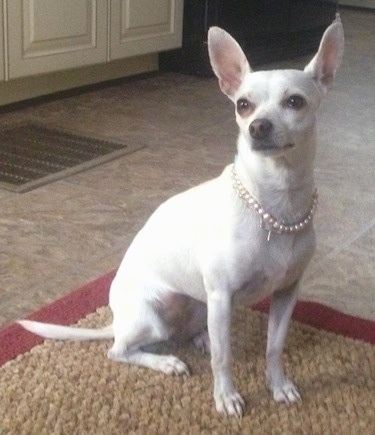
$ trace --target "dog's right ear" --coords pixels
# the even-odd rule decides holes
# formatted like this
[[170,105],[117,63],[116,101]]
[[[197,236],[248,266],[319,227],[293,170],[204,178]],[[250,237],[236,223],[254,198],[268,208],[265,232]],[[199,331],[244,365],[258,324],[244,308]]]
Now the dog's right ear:
[[252,71],[243,51],[237,41],[225,31],[218,27],[210,27],[208,34],[208,49],[211,66],[216,76],[218,77],[221,90],[230,98],[232,98],[242,82],[245,75]]

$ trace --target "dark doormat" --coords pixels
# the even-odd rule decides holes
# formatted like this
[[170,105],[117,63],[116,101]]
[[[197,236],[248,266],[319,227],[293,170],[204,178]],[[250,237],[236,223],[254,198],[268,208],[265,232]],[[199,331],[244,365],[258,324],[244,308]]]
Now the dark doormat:
[[0,131],[0,187],[18,193],[26,192],[46,184],[91,168],[142,148],[143,145],[130,145],[96,137],[88,137],[80,133],[76,133],[45,125],[33,123],[24,123],[8,127]]

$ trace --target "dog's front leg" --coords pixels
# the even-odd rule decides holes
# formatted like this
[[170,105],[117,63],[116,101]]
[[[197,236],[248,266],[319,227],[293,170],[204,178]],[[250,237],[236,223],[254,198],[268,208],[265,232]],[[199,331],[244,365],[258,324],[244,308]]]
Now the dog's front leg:
[[275,292],[272,296],[268,324],[267,357],[267,367],[266,372],[268,384],[273,393],[273,396],[276,401],[290,403],[301,400],[301,398],[294,384],[288,379],[285,376],[282,363],[282,353],[290,319],[297,300],[298,286],[298,282],[291,287]]
[[232,364],[230,330],[231,322],[231,296],[220,292],[213,291],[209,293],[207,302],[208,314],[208,330],[211,348],[211,361],[214,380],[214,397],[217,411],[226,415],[236,416],[238,418],[242,417],[244,402],[242,398],[236,390],[233,383],[232,372]]

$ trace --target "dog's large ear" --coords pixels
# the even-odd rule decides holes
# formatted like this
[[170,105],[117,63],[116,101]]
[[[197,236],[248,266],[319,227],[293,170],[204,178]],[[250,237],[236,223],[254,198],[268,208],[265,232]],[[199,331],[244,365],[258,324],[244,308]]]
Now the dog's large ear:
[[246,73],[251,72],[251,69],[245,55],[236,40],[225,31],[218,27],[210,27],[208,34],[208,48],[209,56],[212,68],[216,76],[218,77],[221,90],[230,98],[234,95],[236,91],[242,82]]
[[337,14],[335,20],[326,30],[322,38],[318,52],[311,61],[305,68],[304,71],[312,75],[318,86],[324,95],[325,94],[333,85],[336,73],[341,63],[344,49],[344,33],[339,14]]

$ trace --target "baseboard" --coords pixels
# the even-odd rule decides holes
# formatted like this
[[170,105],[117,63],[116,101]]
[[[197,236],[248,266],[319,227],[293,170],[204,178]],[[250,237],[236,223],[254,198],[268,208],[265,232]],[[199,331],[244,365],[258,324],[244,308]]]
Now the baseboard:
[[111,62],[53,73],[27,77],[25,78],[12,80],[5,82],[0,82],[0,106],[34,98],[50,94],[93,84],[101,82],[158,70],[158,54],[152,54],[131,58],[123,59]]
[[375,4],[374,0],[339,0],[339,5],[342,6],[350,6],[354,7],[371,9],[375,10]]

